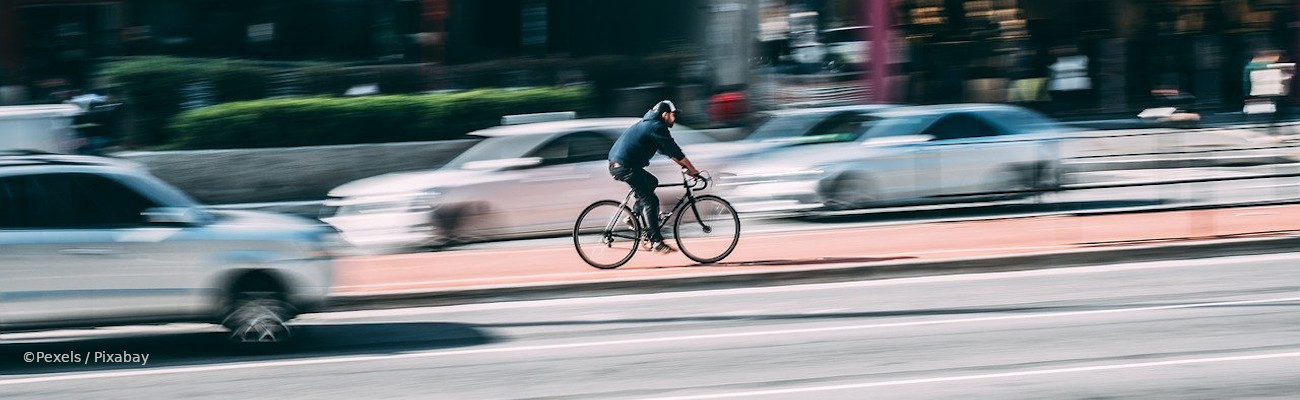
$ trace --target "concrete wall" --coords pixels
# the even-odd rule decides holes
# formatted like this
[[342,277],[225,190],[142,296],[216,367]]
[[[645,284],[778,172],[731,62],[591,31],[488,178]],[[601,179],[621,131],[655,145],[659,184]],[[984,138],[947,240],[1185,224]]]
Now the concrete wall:
[[119,153],[114,156],[145,164],[153,174],[185,191],[206,204],[221,204],[324,199],[330,189],[351,181],[392,172],[432,169],[441,166],[477,141],[473,140],[447,141],[257,149],[215,150]]
[[[305,201],[324,199],[329,190],[347,182],[388,173],[438,168],[474,144],[477,140],[446,141],[259,149],[210,150],[118,153],[113,156],[144,164],[154,175],[176,186],[202,202],[210,205],[249,203]],[[701,132],[721,141],[736,140],[743,136],[743,129],[708,129]]]

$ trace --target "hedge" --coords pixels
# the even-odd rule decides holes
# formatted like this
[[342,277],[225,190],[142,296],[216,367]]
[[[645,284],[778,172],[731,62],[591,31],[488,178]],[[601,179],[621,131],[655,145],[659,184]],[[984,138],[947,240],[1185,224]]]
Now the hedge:
[[529,58],[507,59],[461,65],[405,64],[371,65],[317,62],[284,62],[166,57],[160,56],[123,58],[108,62],[99,71],[99,76],[117,96],[125,99],[131,111],[132,125],[122,138],[130,146],[156,146],[175,142],[167,125],[182,109],[185,88],[196,83],[206,83],[213,103],[260,99],[274,95],[319,96],[341,96],[348,88],[363,84],[377,84],[381,94],[411,94],[434,90],[466,90],[488,87],[538,87],[568,84],[578,80],[592,84],[593,112],[603,114],[613,111],[616,89],[656,82],[672,86],[680,83],[679,66],[697,56],[684,51],[647,56],[605,56],[582,58]]
[[144,57],[134,59],[111,62],[104,65],[99,74],[114,92],[125,97],[132,112],[135,126],[126,139],[135,145],[155,145],[168,142],[171,138],[167,137],[165,127],[169,120],[180,111],[185,98],[183,88],[195,83],[205,82],[210,84],[211,100],[216,103],[257,99],[265,97],[270,77],[277,69],[272,66],[237,60],[207,60],[164,57]]
[[326,97],[270,99],[227,103],[193,110],[178,115],[169,126],[178,139],[169,147],[181,149],[254,148],[434,140],[459,138],[472,131],[498,125],[502,115],[558,111],[576,111],[582,114],[590,110],[592,97],[589,90],[577,88],[541,88],[517,90],[492,89],[446,94],[372,96],[355,98],[332,98]]

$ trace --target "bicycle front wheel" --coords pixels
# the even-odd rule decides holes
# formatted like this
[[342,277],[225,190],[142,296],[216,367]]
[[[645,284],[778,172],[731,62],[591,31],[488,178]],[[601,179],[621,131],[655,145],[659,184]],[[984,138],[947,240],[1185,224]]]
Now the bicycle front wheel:
[[729,255],[737,246],[740,234],[740,220],[734,208],[724,199],[710,195],[697,197],[693,203],[685,204],[678,213],[674,226],[675,239],[682,253],[694,261],[705,264],[718,262]]
[[591,266],[602,269],[611,269],[616,268],[628,262],[636,252],[642,236],[641,220],[635,217],[629,208],[616,201],[607,200],[594,203],[586,208],[579,216],[574,226],[573,235],[574,244],[580,257]]

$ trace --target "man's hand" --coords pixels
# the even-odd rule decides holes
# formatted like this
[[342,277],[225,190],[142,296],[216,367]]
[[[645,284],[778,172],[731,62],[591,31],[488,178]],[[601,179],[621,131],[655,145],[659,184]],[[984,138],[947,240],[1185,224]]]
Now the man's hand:
[[682,166],[686,173],[691,176],[696,178],[700,178],[700,171],[692,164],[690,160],[686,158],[683,158],[679,160],[673,160],[681,166]]

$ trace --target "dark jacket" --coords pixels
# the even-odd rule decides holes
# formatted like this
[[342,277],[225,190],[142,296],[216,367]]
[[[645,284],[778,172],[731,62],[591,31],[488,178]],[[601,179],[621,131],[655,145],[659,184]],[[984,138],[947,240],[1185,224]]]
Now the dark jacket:
[[677,160],[684,159],[685,155],[670,134],[667,124],[659,118],[657,113],[651,110],[641,120],[630,127],[622,134],[610,150],[609,160],[623,165],[630,168],[643,168],[649,165],[649,161],[656,152]]

